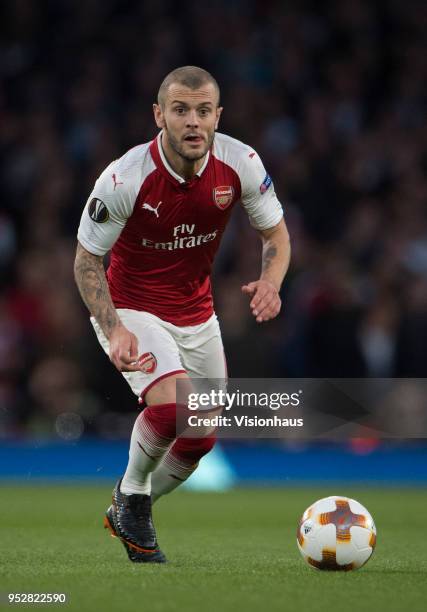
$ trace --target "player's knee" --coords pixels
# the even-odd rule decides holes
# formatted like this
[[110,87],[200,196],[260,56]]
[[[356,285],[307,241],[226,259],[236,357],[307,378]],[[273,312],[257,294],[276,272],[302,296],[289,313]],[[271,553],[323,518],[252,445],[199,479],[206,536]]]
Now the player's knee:
[[216,442],[216,437],[213,435],[201,438],[178,438],[175,443],[174,450],[183,459],[189,462],[197,462],[205,455],[211,451]]
[[176,436],[176,403],[166,403],[146,407],[140,416],[141,422],[140,426],[144,428],[144,423],[158,435],[172,439]]
[[190,380],[187,374],[183,373],[168,376],[154,383],[145,394],[144,399],[146,404],[152,406],[162,404],[176,403],[177,399],[177,380],[183,381],[178,384],[182,386],[183,393],[187,393],[187,387],[190,388],[191,386]]

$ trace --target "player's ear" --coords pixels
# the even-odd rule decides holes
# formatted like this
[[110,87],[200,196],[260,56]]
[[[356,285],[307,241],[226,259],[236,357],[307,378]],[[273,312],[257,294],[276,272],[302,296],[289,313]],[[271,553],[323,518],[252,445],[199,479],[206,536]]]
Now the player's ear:
[[162,109],[160,105],[155,103],[153,105],[153,111],[155,120],[157,127],[161,129],[165,127],[165,123]]
[[219,122],[221,114],[223,110],[223,107],[217,107],[216,111],[216,115],[215,130],[218,129]]

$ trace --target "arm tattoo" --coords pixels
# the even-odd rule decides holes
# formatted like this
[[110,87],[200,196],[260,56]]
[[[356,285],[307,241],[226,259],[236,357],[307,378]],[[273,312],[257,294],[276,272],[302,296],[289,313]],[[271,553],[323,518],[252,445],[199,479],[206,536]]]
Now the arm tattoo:
[[112,301],[105,274],[102,257],[91,254],[78,244],[74,268],[74,272],[75,280],[83,300],[92,315],[96,320],[108,339],[112,331],[117,325],[120,325],[120,321]]
[[264,246],[262,256],[262,273],[266,272],[269,269],[273,259],[277,256],[277,248],[274,244],[270,244],[267,242]]

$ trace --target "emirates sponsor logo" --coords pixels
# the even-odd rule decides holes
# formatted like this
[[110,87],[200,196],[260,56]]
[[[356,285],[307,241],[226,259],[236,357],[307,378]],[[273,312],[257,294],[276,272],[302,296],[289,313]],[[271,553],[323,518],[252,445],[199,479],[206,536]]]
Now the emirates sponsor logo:
[[150,239],[144,237],[141,241],[141,245],[146,248],[160,250],[175,251],[175,250],[191,248],[202,246],[207,243],[211,242],[216,239],[219,233],[218,228],[209,233],[203,234],[202,233],[198,234],[195,233],[196,228],[195,224],[189,225],[185,224],[174,227],[173,235],[169,241],[163,242],[156,242]]
[[213,189],[213,197],[215,204],[220,210],[224,210],[229,207],[233,200],[234,192],[234,188],[231,186],[218,186]]
[[142,372],[148,374],[152,374],[156,370],[157,366],[157,360],[155,356],[152,352],[148,352],[141,355],[138,359],[138,363],[141,368]]

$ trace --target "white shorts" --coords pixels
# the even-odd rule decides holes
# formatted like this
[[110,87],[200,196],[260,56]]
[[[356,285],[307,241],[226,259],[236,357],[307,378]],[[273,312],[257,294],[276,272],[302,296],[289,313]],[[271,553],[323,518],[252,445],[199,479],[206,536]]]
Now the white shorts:
[[[117,312],[125,327],[138,338],[138,356],[147,354],[147,371],[129,372],[122,373],[134,393],[140,397],[140,402],[144,402],[144,396],[153,385],[160,380],[175,373],[186,373],[193,378],[227,379],[227,368],[219,324],[215,313],[204,323],[194,326],[179,327],[164,321],[151,313],[119,308]],[[95,319],[91,316],[91,321],[101,345],[105,352],[109,355],[109,342]]]

